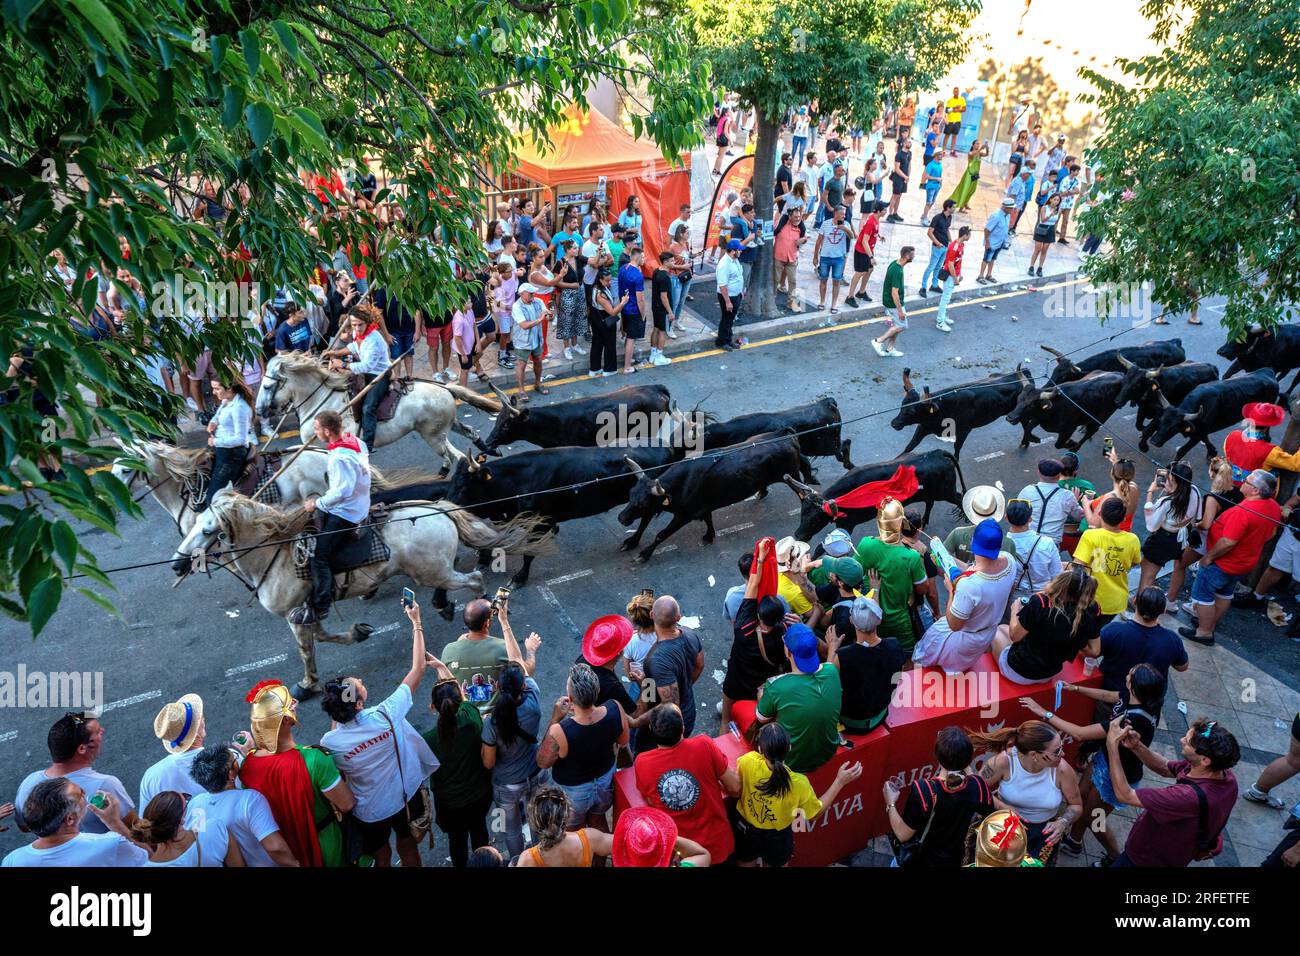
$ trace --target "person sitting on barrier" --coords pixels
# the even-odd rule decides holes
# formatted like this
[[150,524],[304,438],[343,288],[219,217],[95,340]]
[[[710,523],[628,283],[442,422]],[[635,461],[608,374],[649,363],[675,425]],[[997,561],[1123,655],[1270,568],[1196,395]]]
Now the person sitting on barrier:
[[[1082,813],[1082,801],[1075,773],[1064,756],[1063,737],[1048,724],[1038,720],[1029,720],[1018,726],[984,733],[971,733],[971,739],[976,748],[993,750],[993,754],[984,764],[979,773],[987,784],[994,791],[997,808],[1011,810],[1026,824],[1029,840],[1029,855],[1041,858],[1046,865],[1055,865],[1055,848]],[[1067,808],[1058,815],[1063,799]]]
[[851,633],[850,609],[855,599],[862,596],[859,587],[863,584],[864,575],[860,564],[854,558],[824,558],[820,560],[820,567],[827,572],[828,583],[817,588],[817,601],[807,623],[817,633],[824,633],[828,627],[834,627],[842,636]]
[[1029,501],[1014,499],[1008,502],[1005,515],[1009,530],[1003,542],[1015,546],[1013,555],[1018,560],[1016,591],[1026,596],[1044,587],[1063,570],[1059,548],[1053,540],[1028,528],[1032,517],[1032,510]]
[[895,857],[891,867],[961,867],[967,835],[972,822],[993,812],[995,808],[992,794],[984,780],[970,770],[974,751],[969,737],[961,727],[949,726],[940,731],[936,738],[934,755],[943,773],[914,780],[907,792],[908,796],[901,813],[897,809],[900,792],[895,779],[887,780],[883,788],[886,813],[892,832]]
[[1010,624],[999,626],[992,645],[992,652],[1002,676],[1014,683],[1026,685],[1053,679],[1067,662],[1074,660],[1081,649],[1091,658],[1100,655],[1101,613],[1095,599],[1097,582],[1083,567],[1073,566],[1051,579],[1040,592],[1012,601]]
[[881,606],[870,597],[859,596],[850,603],[848,609],[848,628],[842,631],[837,623],[826,631],[827,663],[839,671],[842,688],[841,722],[847,733],[866,734],[883,724],[887,716],[895,685],[896,675],[906,667],[909,657],[895,638],[881,638],[877,632],[882,616]]
[[901,542],[921,555],[927,583],[922,588],[924,600],[916,603],[922,634],[940,614],[940,607],[938,597],[938,580],[942,572],[931,556],[928,543],[921,538],[926,526],[925,505],[915,505],[905,508]]
[[792,612],[805,619],[812,609],[815,596],[815,589],[803,570],[803,560],[810,550],[808,544],[787,536],[776,543],[776,555],[778,574],[778,594],[786,601]]
[[570,821],[576,814],[564,790],[554,787],[541,787],[534,793],[527,806],[529,829],[537,843],[525,850],[516,863],[517,867],[592,867],[595,856],[609,857],[612,853],[613,835],[591,827],[578,827],[570,830]]
[[[1029,698],[1020,698],[1020,704],[1060,732],[1072,736],[1079,741],[1104,741],[1111,722],[1125,722],[1136,731],[1144,746],[1150,746],[1159,720],[1159,705],[1165,694],[1166,680],[1157,668],[1147,663],[1139,663],[1129,670],[1126,680],[1127,696],[1122,698],[1117,692],[1092,691],[1100,700],[1110,696],[1113,709],[1101,721],[1082,726],[1064,720]],[[1097,810],[1104,817],[1110,814],[1118,804],[1111,782],[1107,752],[1104,747],[1091,755],[1091,773],[1082,775],[1081,785],[1084,813],[1074,824],[1069,835],[1062,840],[1062,849],[1073,855],[1082,853],[1084,832],[1090,828],[1107,854],[1096,866],[1109,866],[1120,854],[1119,844],[1108,826],[1096,826]],[[1125,779],[1134,787],[1143,779],[1143,764],[1129,748],[1121,748],[1119,757]]]
[[1015,581],[1017,564],[1002,548],[1003,532],[995,520],[987,517],[977,525],[970,545],[974,560],[973,565],[954,580],[946,574],[943,579],[949,595],[946,615],[933,623],[915,647],[912,660],[919,666],[941,665],[947,673],[969,672],[989,648],[1000,623]]
[[896,638],[904,650],[911,651],[920,636],[912,619],[910,608],[924,601],[925,572],[923,560],[917,552],[902,543],[903,505],[894,499],[885,499],[880,503],[877,521],[879,537],[865,537],[857,544],[855,555],[864,572],[879,571],[881,583],[878,598],[886,614],[881,624],[882,636]]
[[636,788],[649,805],[668,813],[680,835],[701,845],[716,863],[724,862],[733,852],[734,844],[723,796],[738,796],[741,790],[739,777],[713,739],[705,734],[685,738],[682,714],[677,704],[665,703],[654,708],[649,717],[649,728],[659,744],[656,748],[640,754],[633,765]]
[[780,724],[768,723],[758,733],[754,750],[744,754],[737,760],[737,773],[740,779],[740,793],[732,818],[735,840],[735,863],[743,867],[757,866],[785,867],[793,856],[795,827],[805,830],[826,805],[831,805],[844,787],[862,775],[861,762],[841,764],[833,781],[824,793],[816,795],[807,776],[788,767],[792,746],[790,735]]
[[812,772],[834,756],[840,744],[839,724],[842,695],[842,686],[837,668],[820,660],[817,637],[806,625],[796,623],[786,626],[784,638],[785,653],[791,664],[790,672],[769,679],[760,687],[755,716],[757,725],[775,721],[783,726],[791,740],[789,762],[791,769],[803,773]]
[[757,598],[765,568],[774,560],[770,540],[764,539],[759,545],[757,562],[750,554],[751,567],[743,598],[736,611],[733,628],[733,642],[722,687],[722,698],[719,704],[721,727],[726,728],[731,719],[732,705],[737,701],[755,701],[764,682],[788,669],[784,643],[788,607],[779,595]]

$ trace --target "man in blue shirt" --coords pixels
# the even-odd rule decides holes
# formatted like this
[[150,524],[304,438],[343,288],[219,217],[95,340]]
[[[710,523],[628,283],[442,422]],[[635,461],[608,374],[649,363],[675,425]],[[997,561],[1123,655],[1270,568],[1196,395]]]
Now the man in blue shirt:
[[520,246],[526,250],[536,237],[536,231],[533,224],[534,208],[534,201],[528,198],[523,205],[515,226],[515,234]]
[[629,260],[620,270],[618,276],[618,285],[621,296],[626,294],[627,300],[622,312],[622,323],[625,336],[624,363],[623,374],[630,374],[635,371],[633,360],[636,342],[644,336],[646,325],[645,321],[644,276],[642,272],[643,254],[642,249],[630,246],[627,252]]
[[756,256],[754,228],[754,208],[752,204],[746,202],[741,208],[741,215],[731,218],[731,237],[741,241],[742,247],[738,260],[742,267],[746,285],[748,286]]
[[276,328],[274,344],[277,353],[282,354],[293,351],[307,351],[310,345],[311,331],[305,320],[306,314],[302,309],[294,307],[284,321]]
[[976,283],[985,284],[993,281],[992,272],[993,264],[1002,250],[1009,243],[1010,213],[1016,203],[1011,197],[1007,196],[1002,199],[1001,207],[992,214],[986,222],[984,229],[985,248],[979,274],[976,279]]

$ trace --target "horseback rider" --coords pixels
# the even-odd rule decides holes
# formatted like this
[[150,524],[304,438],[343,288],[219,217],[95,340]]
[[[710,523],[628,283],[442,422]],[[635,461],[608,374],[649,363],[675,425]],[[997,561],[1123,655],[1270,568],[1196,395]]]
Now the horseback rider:
[[212,392],[220,403],[208,425],[208,445],[213,448],[213,465],[206,492],[195,508],[196,513],[205,511],[216,491],[239,480],[248,462],[250,450],[256,443],[256,435],[253,429],[253,397],[249,388],[241,379],[231,376],[220,378],[214,376],[211,381]]
[[391,339],[379,311],[369,304],[361,304],[354,308],[350,317],[351,340],[346,347],[323,353],[330,358],[329,368],[340,371],[344,366],[337,356],[350,355],[357,360],[347,363],[350,370],[361,375],[366,386],[382,376],[381,380],[367,393],[362,404],[362,439],[366,448],[374,447],[379,405],[388,393],[391,380],[385,373],[389,368]]
[[349,540],[357,527],[369,515],[371,483],[366,442],[344,431],[341,417],[337,412],[326,411],[316,416],[314,426],[317,439],[328,443],[327,465],[328,489],[322,496],[305,501],[304,508],[309,512],[319,509],[324,515],[310,562],[313,591],[307,601],[290,613],[289,622],[300,625],[316,623],[327,615],[333,600],[334,580],[331,559]]

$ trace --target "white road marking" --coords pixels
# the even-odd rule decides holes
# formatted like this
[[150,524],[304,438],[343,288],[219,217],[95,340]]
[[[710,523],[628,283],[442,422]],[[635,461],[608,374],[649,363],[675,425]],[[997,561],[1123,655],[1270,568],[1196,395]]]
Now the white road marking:
[[545,584],[548,587],[585,577],[593,574],[593,569],[585,569],[545,581]]
[[982,456],[978,456],[973,459],[977,462],[983,462],[1005,456],[1005,451],[997,451]]
[[17,731],[11,731],[0,734],[0,742],[5,742],[17,738]]
[[280,654],[276,656],[226,669],[225,674],[227,678],[282,662],[287,659],[287,654]]
[[581,639],[583,633],[576,625],[550,589],[544,586],[537,589],[538,593],[574,637]]
[[376,628],[371,631],[371,637],[381,634],[390,632],[398,629],[402,626],[402,622],[395,622],[393,623]]
[[749,522],[726,528],[717,530],[717,536],[721,536],[754,527],[754,522]]
[[99,711],[100,715],[112,710],[157,698],[162,696],[161,690],[155,690],[105,704]]
[[798,508],[791,509],[787,511],[787,516],[793,516],[799,514],[802,508],[796,507]]
[[694,630],[700,628],[700,618],[697,616],[684,616],[679,619],[679,624],[686,627]]
[[678,546],[675,544],[669,544],[656,549],[656,553],[661,555],[668,552],[676,550]]

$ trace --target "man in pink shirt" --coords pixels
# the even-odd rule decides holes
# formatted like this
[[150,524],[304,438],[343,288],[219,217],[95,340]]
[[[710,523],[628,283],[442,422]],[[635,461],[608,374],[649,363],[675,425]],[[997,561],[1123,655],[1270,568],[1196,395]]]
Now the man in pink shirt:
[[790,308],[794,309],[797,278],[797,263],[800,249],[807,240],[804,219],[804,208],[790,205],[788,213],[781,217],[774,233],[773,244],[774,274],[775,292],[788,294]]

